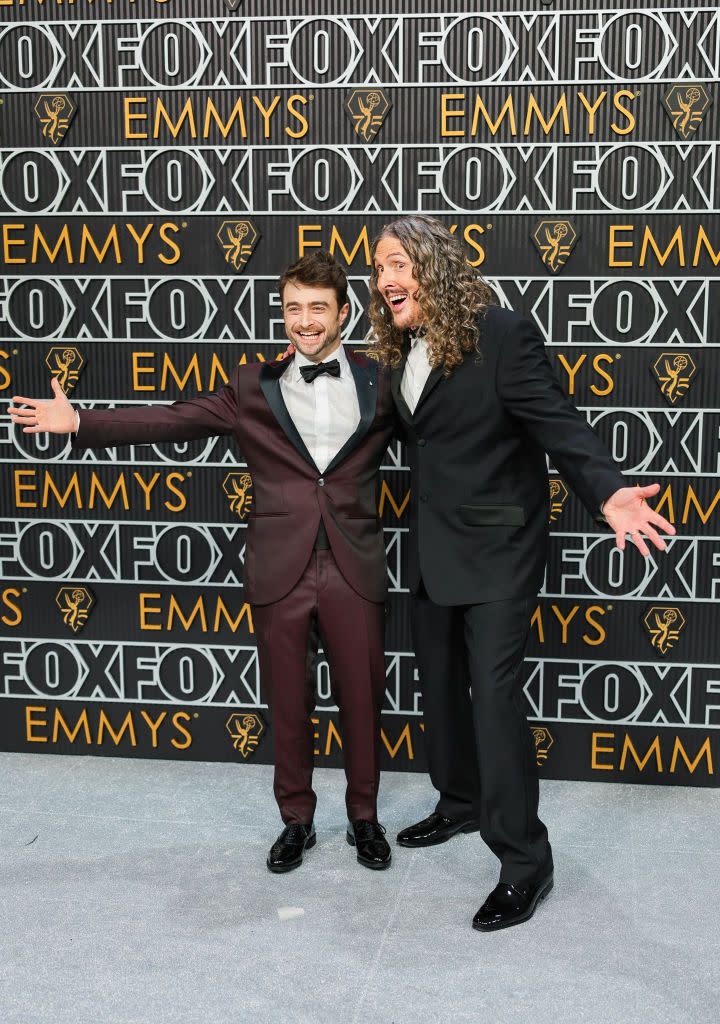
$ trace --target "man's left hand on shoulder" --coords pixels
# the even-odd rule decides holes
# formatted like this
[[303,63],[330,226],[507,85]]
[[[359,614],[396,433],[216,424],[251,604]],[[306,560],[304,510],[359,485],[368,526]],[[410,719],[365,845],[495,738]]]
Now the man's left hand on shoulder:
[[666,544],[658,530],[672,537],[677,532],[672,525],[647,504],[647,499],[656,495],[660,489],[660,485],[656,483],[643,487],[638,486],[620,488],[604,502],[602,510],[606,520],[615,533],[617,548],[624,550],[628,534],[644,558],[648,557],[650,552],[645,541],[646,537],[656,548],[662,551],[666,550]]

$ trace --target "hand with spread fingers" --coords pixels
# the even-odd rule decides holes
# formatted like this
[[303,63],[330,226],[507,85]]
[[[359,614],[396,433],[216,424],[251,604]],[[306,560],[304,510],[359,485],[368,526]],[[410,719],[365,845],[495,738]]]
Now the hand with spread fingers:
[[75,410],[67,398],[56,378],[52,376],[51,385],[55,397],[50,400],[41,400],[19,396],[14,397],[8,411],[12,421],[23,429],[23,433],[37,433],[44,432],[66,434],[75,431]]
[[638,486],[618,489],[604,504],[603,513],[607,521],[615,533],[617,546],[621,551],[625,549],[626,539],[628,535],[644,557],[648,557],[650,553],[644,538],[648,538],[656,548],[662,551],[666,550],[666,544],[658,529],[671,536],[676,534],[675,528],[648,505],[646,499],[654,496],[661,490],[658,483],[642,487]]

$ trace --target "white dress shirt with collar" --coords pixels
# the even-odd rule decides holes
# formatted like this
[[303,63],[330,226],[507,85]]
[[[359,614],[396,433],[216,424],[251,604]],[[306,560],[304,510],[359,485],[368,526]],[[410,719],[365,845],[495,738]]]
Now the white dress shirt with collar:
[[289,413],[319,471],[323,472],[355,431],[360,423],[360,411],[355,380],[342,344],[322,361],[329,362],[337,358],[340,365],[340,377],[334,377],[326,373],[321,374],[308,384],[301,375],[301,366],[314,364],[297,350],[292,364],[280,378],[281,393]]
[[413,414],[431,371],[431,367],[428,357],[428,350],[425,338],[411,333],[410,338],[411,347],[406,362],[401,384],[401,394],[411,412]]

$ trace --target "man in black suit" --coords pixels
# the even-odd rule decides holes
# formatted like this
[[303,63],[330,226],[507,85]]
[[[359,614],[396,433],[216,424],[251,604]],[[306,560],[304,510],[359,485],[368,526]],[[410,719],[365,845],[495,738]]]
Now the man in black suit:
[[675,529],[645,503],[660,487],[628,488],[602,443],[560,388],[535,327],[515,313],[492,305],[491,291],[466,263],[461,245],[440,222],[425,216],[407,216],[388,225],[374,243],[370,314],[376,358],[391,367],[391,387],[406,441],[411,472],[409,583],[413,596],[413,629],[421,683],[429,773],[441,796],[432,815],[398,834],[400,845],[416,847],[441,843],[460,832],[478,831],[501,862],[500,882],[472,921],[478,930],[492,930],[526,921],[553,886],[553,862],[547,831],[538,816],[538,779],[534,747],[522,704],[521,672],[532,607],[543,580],[548,540],[548,480],[545,452],[591,513],[611,525],[621,550],[628,533],[643,555],[649,554],[644,536],[663,551],[665,544],[657,529],[673,534]]

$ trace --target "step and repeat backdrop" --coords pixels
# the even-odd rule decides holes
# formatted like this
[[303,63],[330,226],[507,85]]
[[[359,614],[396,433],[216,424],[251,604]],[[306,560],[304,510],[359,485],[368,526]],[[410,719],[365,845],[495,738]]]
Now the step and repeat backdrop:
[[[657,506],[679,531],[664,554],[618,553],[549,463],[552,537],[546,581],[533,615],[524,693],[542,776],[714,787],[720,778],[720,484],[720,343],[718,110],[720,12],[704,3],[487,3],[357,0],[44,0],[0,0],[0,394],[49,395],[52,375],[80,410],[168,402],[219,388],[237,363],[274,359],[286,347],[276,281],[287,263],[322,246],[334,253],[350,274],[352,311],[345,343],[360,344],[366,336],[370,239],[381,225],[401,213],[418,210],[438,216],[463,240],[469,262],[486,276],[502,303],[536,322],[561,383],[609,446],[630,483],[660,482]],[[24,435],[5,417],[0,427],[0,747],[6,750],[253,762],[269,760],[269,724],[255,648],[252,610],[243,597],[243,557],[254,487],[240,451],[226,439],[72,452],[64,438]],[[422,706],[412,645],[405,568],[410,482],[402,445],[387,452],[377,496],[387,543],[389,602],[383,744],[386,768],[424,769]],[[316,666],[318,701],[314,722],[318,764],[341,764],[341,738],[323,656]]]

